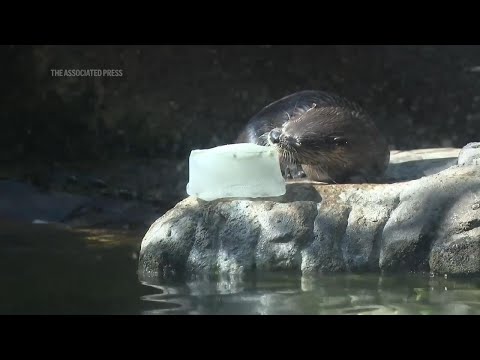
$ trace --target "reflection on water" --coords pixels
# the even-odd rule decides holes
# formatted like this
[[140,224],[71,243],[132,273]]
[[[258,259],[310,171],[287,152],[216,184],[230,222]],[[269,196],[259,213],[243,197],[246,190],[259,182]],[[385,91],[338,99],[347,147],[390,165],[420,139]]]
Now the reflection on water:
[[140,284],[136,272],[137,266],[139,235],[116,232],[75,231],[44,225],[19,224],[0,222],[0,314],[135,314],[140,313],[142,302],[139,298],[146,293],[145,287]]
[[200,280],[181,283],[160,284],[154,279],[143,280],[142,284],[156,289],[156,293],[143,296],[144,306],[143,314],[245,314],[249,315],[288,314],[298,315],[305,314],[363,315],[444,314],[463,315],[480,314],[480,278],[456,279],[423,275],[390,276],[368,275],[324,275],[313,277],[304,277],[273,274],[244,280],[232,279],[221,279],[217,281]]
[[74,231],[42,225],[32,225],[0,223],[0,314],[242,314],[480,314],[480,278],[458,279],[425,276],[331,275],[308,277],[279,274],[269,274],[245,279],[231,278],[221,278],[217,281],[201,279],[178,283],[139,278],[137,274],[138,254],[142,234],[126,234],[119,232]]

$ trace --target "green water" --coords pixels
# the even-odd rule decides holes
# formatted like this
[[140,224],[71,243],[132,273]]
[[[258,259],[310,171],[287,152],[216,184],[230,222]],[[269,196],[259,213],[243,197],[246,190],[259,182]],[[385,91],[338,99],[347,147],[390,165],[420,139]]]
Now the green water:
[[328,275],[305,278],[298,276],[284,276],[272,274],[260,278],[240,282],[228,280],[214,282],[200,281],[178,284],[157,284],[157,293],[143,296],[143,314],[267,314],[300,315],[304,314],[319,315],[325,314],[340,315],[396,315],[407,314],[411,315],[450,314],[461,315],[480,314],[480,279],[472,279],[456,280],[417,275],[397,276],[359,275]]
[[140,280],[137,274],[138,251],[141,234],[100,234],[82,233],[48,228],[42,225],[26,226],[0,225],[0,314],[209,314],[407,314],[480,314],[480,278],[454,279],[450,277],[423,275],[387,276],[371,275],[326,275],[309,278],[282,274],[268,274],[247,279],[221,279],[217,281],[200,280],[174,283],[162,283],[154,279]]

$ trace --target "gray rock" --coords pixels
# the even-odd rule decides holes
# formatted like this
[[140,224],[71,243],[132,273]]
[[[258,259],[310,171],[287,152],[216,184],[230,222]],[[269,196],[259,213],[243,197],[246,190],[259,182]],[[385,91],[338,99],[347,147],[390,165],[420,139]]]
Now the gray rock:
[[43,191],[31,185],[12,180],[0,180],[0,220],[4,220],[37,224],[44,224],[48,223],[66,225],[72,227],[84,227],[125,228],[145,227],[152,223],[160,213],[150,204],[137,201],[129,201],[98,196],[92,197],[55,191]]
[[[429,271],[429,260],[432,255],[431,248],[441,241],[441,234],[446,232],[446,238],[450,239],[449,233],[455,225],[448,215],[454,204],[467,194],[480,190],[480,170],[476,167],[466,167],[454,166],[438,174],[407,183],[407,187],[399,193],[399,204],[392,213],[383,231],[383,241],[380,256],[380,268],[392,271]],[[462,221],[462,217],[455,216],[456,221]],[[478,265],[480,271],[480,258],[477,257]],[[460,267],[460,262],[455,265]]]
[[58,192],[53,193],[42,191],[31,185],[12,180],[0,180],[0,219],[6,220],[25,221],[31,223],[36,220],[47,222],[61,222],[73,211],[89,202],[89,198],[84,196]]
[[463,147],[460,152],[458,158],[458,165],[480,165],[480,142],[472,142]]
[[435,272],[441,273],[464,274],[468,274],[477,272],[480,264],[480,206],[480,188],[477,183],[472,182],[469,184],[465,184],[463,192],[460,196],[453,198],[443,217],[443,221],[438,231],[437,239],[432,248],[429,263],[431,269]]
[[420,174],[406,174],[416,180],[379,184],[352,184],[330,185],[300,181],[288,183],[286,195],[273,199],[241,199],[206,202],[190,197],[180,202],[152,225],[142,241],[139,263],[139,272],[145,276],[156,276],[206,274],[220,274],[239,275],[254,271],[287,271],[305,274],[324,272],[408,272],[427,271],[452,274],[465,274],[480,273],[480,167],[472,165],[455,165],[456,161],[452,154],[459,154],[459,149],[436,149],[411,152],[408,157],[403,151],[401,160],[393,154],[391,164],[398,164],[397,173],[403,177],[401,163],[406,164],[406,173],[410,172],[409,162],[420,156],[423,163]]
[[431,175],[439,172],[457,164],[458,156],[461,149],[451,148],[434,148],[432,149],[421,149],[405,151],[391,151],[390,163],[386,173],[386,180],[393,182],[411,180],[417,179],[423,176]]

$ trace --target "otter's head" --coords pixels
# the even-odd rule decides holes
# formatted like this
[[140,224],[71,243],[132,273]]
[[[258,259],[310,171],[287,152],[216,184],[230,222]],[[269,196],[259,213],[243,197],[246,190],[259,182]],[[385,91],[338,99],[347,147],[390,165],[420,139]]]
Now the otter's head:
[[268,145],[275,146],[278,150],[283,160],[291,163],[311,165],[315,165],[329,162],[336,159],[337,162],[343,162],[348,156],[356,142],[352,136],[355,132],[355,122],[351,113],[342,108],[334,107],[317,107],[314,103],[311,108],[300,115],[285,122],[281,128],[274,128],[266,135]]
[[277,147],[283,164],[287,163],[301,165],[309,177],[316,179],[340,179],[350,176],[359,170],[372,171],[365,163],[372,162],[372,168],[378,167],[380,172],[383,165],[383,157],[376,155],[376,152],[384,153],[383,145],[378,147],[381,138],[371,120],[365,114],[354,109],[338,106],[329,106],[317,107],[314,103],[311,108],[285,122],[282,127],[275,128],[265,134],[266,145]]

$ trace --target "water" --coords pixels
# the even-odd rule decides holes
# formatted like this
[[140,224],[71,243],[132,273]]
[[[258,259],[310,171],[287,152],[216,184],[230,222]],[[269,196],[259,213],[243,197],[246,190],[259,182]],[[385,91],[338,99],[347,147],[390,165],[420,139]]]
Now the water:
[[379,315],[384,314],[480,314],[480,277],[456,279],[450,277],[422,275],[381,276],[377,274],[359,275],[326,275],[314,277],[303,277],[298,275],[270,274],[244,279],[220,279],[213,281],[201,279],[193,281],[162,283],[155,279],[139,279],[137,273],[138,251],[142,233],[77,231],[53,228],[43,225],[30,225],[0,224],[0,314],[130,314],[153,315],[184,314],[311,314]]
[[271,314],[292,315],[396,315],[407,314],[411,315],[452,314],[461,315],[480,314],[480,279],[457,280],[434,277],[427,275],[388,276],[370,275],[327,275],[310,278],[274,274],[270,274],[247,281],[195,281],[178,284],[156,284],[154,280],[148,284],[157,289],[156,293],[143,296],[143,314],[225,314],[266,315]]

